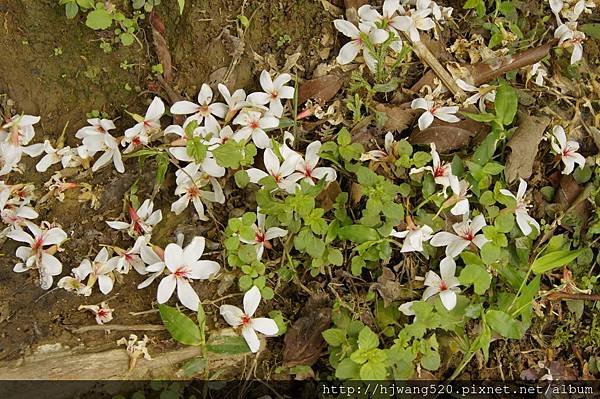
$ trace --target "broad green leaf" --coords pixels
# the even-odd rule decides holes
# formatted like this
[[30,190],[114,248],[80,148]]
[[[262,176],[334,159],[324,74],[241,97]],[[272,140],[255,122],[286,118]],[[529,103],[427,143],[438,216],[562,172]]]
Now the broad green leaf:
[[250,348],[248,346],[246,342],[242,337],[238,336],[211,336],[207,344],[206,349],[214,353],[227,354],[241,354],[250,352]]
[[354,225],[346,226],[339,228],[338,233],[339,238],[357,243],[363,243],[369,241],[374,241],[379,239],[380,237],[376,230],[370,227],[365,226],[356,224]]
[[346,338],[346,333],[344,330],[337,328],[332,328],[326,330],[322,332],[322,336],[329,345],[334,346],[341,346],[345,342]]
[[575,260],[582,251],[581,249],[579,250],[561,250],[549,253],[543,256],[536,259],[533,263],[532,267],[532,271],[537,274],[542,274],[561,266],[566,265]]
[[423,367],[424,368],[428,370],[433,371],[437,370],[440,366],[441,362],[441,359],[439,353],[435,351],[431,351],[425,355],[421,358],[420,362]]
[[79,8],[77,4],[75,3],[67,3],[65,6],[66,15],[68,19],[72,19],[77,15]]
[[361,367],[350,359],[346,358],[341,361],[336,368],[335,377],[342,380],[349,379],[356,379],[360,377],[360,371]]
[[379,347],[379,339],[377,335],[370,328],[365,326],[359,333],[358,342],[359,348],[367,350],[373,349]]
[[504,312],[496,310],[488,310],[485,315],[485,319],[487,323],[491,328],[502,336],[506,338],[517,339],[521,338],[521,330],[517,321],[511,317],[511,316]]
[[86,20],[86,25],[90,28],[94,30],[101,30],[109,28],[112,24],[113,19],[110,13],[106,9],[102,8],[98,8],[88,13]]
[[578,30],[595,39],[600,40],[600,23],[589,23],[579,26]]
[[370,361],[361,366],[360,371],[360,378],[363,380],[383,380],[387,377],[387,372],[385,364],[378,362],[374,362]]
[[475,293],[479,295],[483,295],[487,289],[489,289],[492,279],[491,274],[482,266],[478,264],[467,264],[462,270],[459,276],[459,280],[463,285],[468,286],[472,284],[474,288]]
[[490,122],[494,121],[497,117],[493,114],[489,113],[476,113],[462,112],[462,114],[471,119],[478,122]]
[[495,101],[496,115],[499,121],[504,125],[509,125],[513,120],[516,114],[518,106],[518,97],[515,89],[503,80],[497,90]]
[[481,257],[486,265],[490,265],[498,261],[501,257],[501,249],[493,243],[489,242],[484,244],[480,251]]
[[196,346],[202,344],[201,334],[199,328],[192,320],[177,309],[166,305],[161,304],[159,307],[159,312],[164,325],[174,339],[183,344]]

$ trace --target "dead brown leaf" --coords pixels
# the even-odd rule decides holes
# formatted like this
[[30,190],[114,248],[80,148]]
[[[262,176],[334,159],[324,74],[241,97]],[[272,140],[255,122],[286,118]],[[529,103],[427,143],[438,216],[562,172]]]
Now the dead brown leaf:
[[401,106],[391,106],[383,104],[377,104],[375,109],[385,115],[385,119],[383,127],[384,131],[391,131],[400,132],[413,125],[414,121],[419,113],[419,111],[414,109]]
[[159,60],[163,68],[163,76],[166,82],[169,83],[173,81],[173,71],[172,58],[166,40],[163,35],[165,32],[165,27],[159,15],[153,11],[150,17],[150,21],[152,28],[152,34],[154,46]]
[[524,115],[519,121],[519,126],[515,133],[509,141],[507,146],[511,148],[511,152],[507,158],[505,172],[507,182],[511,183],[519,178],[528,179],[531,175],[539,144],[547,127],[550,123],[550,119],[546,117]]
[[335,203],[337,197],[342,191],[340,186],[337,181],[332,181],[334,182],[329,183],[327,187],[316,197],[317,203],[319,207],[325,210],[325,212],[332,209]]
[[294,322],[287,332],[284,339],[283,364],[287,367],[292,367],[298,365],[312,365],[320,356],[325,344],[322,334],[323,331],[328,328],[331,322],[331,310],[329,302],[329,298],[325,295],[316,295],[311,297],[302,311],[305,315]]
[[426,144],[435,143],[438,151],[442,153],[446,153],[460,149],[468,146],[472,138],[476,136],[485,130],[488,126],[468,119],[455,123],[448,123],[443,121],[435,120],[431,126],[421,131],[416,126],[409,138],[410,144]]
[[[584,195],[584,187],[580,186],[571,175],[562,175],[559,188],[557,195],[557,202],[564,211],[570,208],[569,213],[575,215],[584,223],[588,220],[589,212],[589,202],[584,200],[580,201],[580,196]],[[580,202],[577,205],[576,202]]]
[[307,99],[313,99],[322,105],[334,97],[338,93],[342,86],[345,79],[341,76],[332,74],[304,81],[299,87],[298,102],[299,104],[303,104]]
[[412,299],[412,291],[398,282],[394,273],[390,268],[383,268],[383,273],[377,280],[377,282],[372,284],[370,288],[372,290],[376,290],[384,301],[384,306],[388,306],[393,302],[397,300],[403,300]]

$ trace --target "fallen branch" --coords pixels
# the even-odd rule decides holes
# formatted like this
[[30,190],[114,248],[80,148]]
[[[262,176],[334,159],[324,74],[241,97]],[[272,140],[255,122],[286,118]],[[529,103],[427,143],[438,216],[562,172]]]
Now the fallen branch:
[[557,292],[553,292],[546,297],[550,300],[585,300],[600,301],[600,294],[593,294],[575,293]]
[[149,324],[137,325],[129,325],[108,324],[104,325],[93,325],[70,329],[70,332],[77,334],[92,331],[162,331],[166,328],[162,325],[153,325]]

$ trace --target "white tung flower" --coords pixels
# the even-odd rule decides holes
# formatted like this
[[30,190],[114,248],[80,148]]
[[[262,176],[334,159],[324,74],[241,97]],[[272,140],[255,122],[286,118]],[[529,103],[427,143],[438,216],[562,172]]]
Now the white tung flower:
[[411,252],[423,252],[423,242],[427,241],[432,237],[433,229],[427,225],[424,225],[420,227],[416,225],[410,220],[406,230],[399,232],[393,229],[389,236],[400,238],[405,238],[401,250],[402,253]]
[[89,126],[83,127],[77,131],[75,137],[79,139],[83,139],[88,136],[100,134],[108,134],[110,130],[116,129],[113,121],[108,119],[91,118],[87,120]]
[[475,93],[465,100],[465,103],[470,104],[474,104],[478,103],[478,106],[481,112],[485,112],[486,108],[486,101],[493,103],[495,102],[496,90],[492,86],[485,84],[481,85],[479,88],[475,86],[468,83],[461,79],[457,79],[456,82],[458,86],[462,89],[467,92],[473,92]]
[[162,304],[168,301],[177,286],[177,295],[182,304],[191,310],[198,311],[198,307],[200,303],[199,297],[188,280],[205,280],[216,274],[221,269],[217,262],[205,260],[199,260],[204,251],[205,245],[205,239],[202,237],[194,237],[190,243],[183,249],[178,244],[172,243],[168,244],[165,249],[164,258],[164,262],[170,274],[163,278],[158,286],[157,295],[158,303]]
[[109,308],[106,302],[101,302],[100,305],[80,305],[77,310],[86,310],[91,312],[95,317],[97,324],[101,325],[110,322],[113,318],[113,313],[114,309]]
[[135,114],[134,117],[138,123],[124,132],[123,145],[128,144],[130,145],[124,150],[124,153],[128,153],[140,147],[148,144],[152,135],[160,131],[161,128],[160,119],[163,115],[165,111],[165,106],[163,102],[159,97],[155,97],[149,106],[144,117]]
[[502,189],[499,191],[504,195],[508,196],[516,200],[516,207],[515,211],[517,224],[524,235],[527,236],[532,232],[532,226],[536,227],[537,231],[540,231],[540,225],[535,219],[528,215],[527,208],[527,202],[524,198],[527,188],[527,183],[521,178],[516,196],[509,191],[510,190]]
[[477,234],[486,224],[485,219],[483,215],[478,215],[472,220],[468,219],[468,215],[464,215],[465,220],[459,223],[455,223],[452,227],[456,234],[445,232],[438,232],[431,238],[430,243],[433,246],[437,247],[446,246],[445,255],[453,258],[457,256],[464,250],[472,244],[474,244],[479,248],[489,241],[483,234]]
[[541,62],[538,62],[534,64],[528,69],[527,74],[528,78],[535,77],[534,81],[536,85],[541,86],[545,85],[544,84],[544,79],[547,77],[548,73],[544,66],[543,66]]
[[19,273],[32,269],[38,269],[40,280],[40,285],[42,289],[49,289],[53,281],[53,276],[61,275],[62,269],[62,263],[44,247],[51,246],[58,246],[68,238],[66,234],[60,227],[55,227],[47,229],[43,229],[28,221],[26,224],[31,233],[31,235],[22,230],[14,230],[7,233],[7,237],[19,242],[23,242],[29,245],[18,247],[16,251],[16,256],[23,261],[17,263],[13,270]]
[[177,115],[192,115],[187,118],[186,124],[195,119],[199,125],[203,122],[203,120],[215,119],[215,117],[222,118],[227,114],[227,107],[224,103],[216,102],[211,104],[213,97],[213,92],[208,84],[204,83],[201,87],[198,96],[198,104],[185,100],[174,103],[171,108],[171,113]]
[[470,187],[466,180],[458,180],[457,176],[452,175],[450,179],[450,186],[453,193],[452,197],[449,201],[455,205],[451,209],[451,213],[456,216],[464,215],[469,213],[470,209],[468,198],[469,198],[468,192]]
[[83,142],[83,146],[78,148],[78,153],[81,158],[87,158],[99,152],[104,152],[96,161],[92,167],[92,171],[96,171],[108,164],[112,159],[115,169],[120,173],[124,173],[125,170],[117,139],[110,134],[106,133],[107,134],[97,134],[84,137]]
[[245,107],[250,107],[253,105],[247,101],[247,97],[245,91],[242,89],[237,89],[232,95],[228,88],[224,84],[220,83],[218,85],[218,89],[221,94],[227,105],[228,111],[225,117],[226,122],[227,121],[231,120],[236,113]]
[[284,109],[281,100],[294,98],[294,88],[289,86],[285,86],[291,79],[291,75],[287,73],[280,74],[273,80],[267,71],[263,70],[260,76],[260,83],[264,92],[255,92],[248,95],[248,102],[261,105],[268,104],[270,111],[275,117],[281,117]]
[[[200,165],[193,163],[189,163],[185,168],[181,169],[176,172],[176,186],[175,195],[180,196],[178,200],[173,203],[171,207],[171,211],[178,215],[182,213],[189,205],[191,201],[201,221],[209,219],[205,214],[203,201],[208,202],[214,202],[222,204],[225,202],[225,196],[219,183],[216,179],[200,169]],[[202,189],[210,183],[213,191],[204,190]]]
[[377,61],[365,44],[365,41],[369,41],[372,45],[381,44],[388,38],[388,33],[381,29],[375,27],[371,24],[364,23],[360,23],[358,28],[350,22],[342,19],[335,19],[334,25],[338,31],[351,39],[351,41],[345,44],[340,50],[340,52],[336,59],[339,64],[344,65],[348,64],[354,60],[360,51],[362,51],[363,57],[367,65],[371,71],[375,71]]
[[261,259],[265,248],[270,250],[272,247],[270,240],[288,235],[288,231],[277,227],[272,227],[268,229],[265,229],[266,216],[257,209],[257,223],[252,225],[255,235],[254,239],[248,240],[240,237],[240,241],[241,241],[247,244],[252,244],[256,246],[257,260]]
[[557,27],[554,33],[554,37],[559,39],[559,45],[563,47],[572,47],[572,52],[570,60],[571,65],[576,63],[583,58],[583,48],[582,44],[586,37],[584,33],[577,30],[577,23],[573,22],[567,22],[569,23],[562,24]]
[[241,327],[242,335],[246,341],[251,351],[254,353],[258,352],[260,348],[260,341],[256,333],[259,332],[267,336],[273,336],[277,334],[279,330],[275,321],[269,318],[255,318],[253,317],[260,303],[261,297],[260,291],[255,285],[244,295],[243,304],[244,310],[232,305],[222,305],[220,308],[220,313],[229,325],[236,327]]
[[149,277],[137,286],[138,290],[144,288],[148,286],[158,277],[163,274],[165,268],[164,259],[164,251],[158,247],[155,246],[143,245],[140,251],[140,255],[143,262],[147,265],[144,271],[139,274],[146,275],[152,273]]
[[33,125],[39,122],[40,116],[22,115],[14,115],[7,123],[0,127],[0,175],[8,174],[20,161],[23,153],[33,157],[39,156],[43,151],[44,145],[39,143],[27,146],[36,134]]
[[440,272],[441,276],[432,271],[428,271],[425,277],[424,285],[427,286],[423,294],[423,300],[427,300],[433,296],[439,294],[443,306],[448,310],[452,310],[456,305],[457,301],[457,297],[456,293],[461,290],[457,287],[460,285],[459,280],[455,276],[456,265],[454,261],[451,257],[445,257],[440,263]]
[[268,148],[264,150],[264,165],[267,172],[261,170],[256,168],[252,168],[247,170],[249,176],[250,182],[258,184],[262,179],[270,175],[274,178],[279,188],[288,192],[289,193],[294,193],[296,189],[296,185],[295,181],[292,177],[300,158],[299,154],[290,152],[288,157],[287,157],[282,164],[279,159],[272,149]]
[[446,191],[450,184],[450,179],[453,175],[452,176],[451,164],[441,162],[438,152],[437,152],[435,143],[430,143],[432,160],[432,166],[427,166],[419,168],[415,168],[411,169],[410,174],[419,173],[424,171],[428,171],[432,173],[434,180],[436,184],[442,185],[443,191],[444,196],[447,196]]
[[[406,15],[401,15],[396,22],[391,25],[396,29],[405,32],[409,35],[410,40],[414,42],[420,41],[420,37],[419,30],[423,31],[427,31],[435,27],[435,22],[428,16],[432,14],[432,9],[429,8],[431,0],[417,0],[416,5],[416,10],[409,10]],[[402,14],[403,8],[399,11]]]
[[104,247],[97,254],[93,262],[87,259],[84,259],[77,268],[72,269],[73,274],[77,280],[82,281],[88,277],[87,287],[92,288],[97,281],[101,292],[106,295],[112,291],[114,282],[113,272],[117,266],[118,258],[114,257],[109,259],[109,251]]
[[411,109],[422,109],[426,111],[419,117],[418,122],[419,129],[423,130],[430,126],[434,120],[436,118],[449,123],[455,123],[461,121],[455,114],[458,112],[459,106],[438,106],[434,101],[423,98],[416,98],[411,103]]
[[153,212],[154,203],[150,199],[146,199],[137,210],[130,205],[128,211],[131,221],[130,223],[119,221],[107,221],[106,223],[112,228],[118,230],[126,230],[131,237],[146,236],[150,236],[155,225],[159,223],[162,219],[162,212],[160,209]]
[[314,185],[316,180],[324,179],[328,182],[336,181],[337,173],[332,167],[316,167],[320,159],[319,152],[322,145],[321,141],[315,141],[307,146],[304,158],[299,157],[295,168],[296,172],[292,173],[289,178],[293,181],[303,180],[312,185]]
[[236,117],[233,121],[234,124],[242,126],[242,128],[235,132],[234,136],[237,141],[247,140],[251,137],[255,145],[259,148],[263,149],[271,147],[270,137],[266,134],[265,129],[273,129],[279,127],[279,119],[271,114],[268,113],[263,115],[261,112],[243,109]]
[[390,46],[394,51],[398,52],[402,50],[402,41],[397,31],[394,27],[395,24],[397,26],[400,18],[397,14],[399,7],[399,0],[385,0],[382,9],[382,15],[372,6],[368,4],[359,7],[358,11],[358,15],[361,21],[362,22],[371,25],[375,28],[380,27],[387,29],[388,32],[392,34],[394,39],[390,44]]
[[118,248],[114,248],[114,250],[117,255],[117,260],[116,271],[121,274],[126,274],[133,268],[140,274],[145,274],[145,269],[143,260],[141,258],[141,248],[146,245],[146,237],[141,236],[136,239],[136,241],[131,249],[125,250]]
[[394,146],[395,141],[392,132],[387,132],[384,139],[384,149],[371,150],[367,152],[362,154],[359,161],[380,161],[385,159],[393,154]]
[[46,154],[36,165],[36,170],[39,172],[46,172],[49,167],[60,162],[62,164],[63,168],[80,166],[81,161],[76,151],[67,146],[60,148],[54,148],[51,144],[49,140],[44,140],[44,151]]
[[585,158],[577,152],[579,148],[579,143],[575,141],[567,140],[565,132],[562,126],[555,126],[552,131],[551,146],[554,153],[560,157],[565,166],[561,174],[571,174],[575,168],[575,164],[578,164],[580,168],[583,168],[585,164]]

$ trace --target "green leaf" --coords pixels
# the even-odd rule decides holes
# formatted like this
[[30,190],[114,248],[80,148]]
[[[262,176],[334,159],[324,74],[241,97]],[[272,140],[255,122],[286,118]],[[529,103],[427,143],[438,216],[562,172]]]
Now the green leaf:
[[200,339],[202,344],[206,343],[205,342],[206,317],[206,315],[204,311],[202,303],[199,303],[199,306],[197,314],[197,318],[200,335]]
[[200,330],[196,324],[192,320],[177,309],[166,305],[161,304],[159,307],[159,312],[164,325],[174,339],[183,344],[196,346],[201,344],[202,342]]
[[441,359],[439,353],[435,351],[432,351],[421,358],[420,362],[423,367],[424,368],[431,371],[435,371],[436,370],[440,367],[441,363]]
[[600,40],[600,23],[588,23],[582,25],[578,27],[578,30],[595,39]]
[[182,15],[185,7],[185,0],[178,0],[179,12],[180,15]]
[[374,241],[379,239],[380,237],[376,230],[370,227],[365,226],[356,224],[354,225],[346,226],[342,227],[338,230],[338,234],[339,238],[361,244],[368,241]]
[[247,171],[243,170],[238,170],[234,175],[234,179],[236,184],[239,188],[243,188],[247,186],[249,184],[250,180]]
[[129,46],[133,44],[135,39],[134,35],[130,33],[126,32],[119,35],[119,38],[121,42],[124,46]]
[[67,3],[65,6],[66,17],[69,19],[73,19],[77,14],[79,9],[78,5],[75,3]]
[[518,97],[515,89],[506,82],[502,80],[497,90],[495,101],[496,115],[501,123],[504,125],[509,125],[513,120],[516,114],[518,106]]
[[485,319],[488,325],[495,331],[499,334],[506,338],[513,339],[520,339],[522,334],[518,322],[506,313],[501,311],[495,310],[488,310],[485,315]]
[[484,244],[480,251],[481,257],[485,264],[490,265],[498,261],[501,257],[501,249],[497,246],[492,243],[488,242],[488,243]]
[[482,295],[489,289],[492,280],[492,276],[483,266],[476,264],[467,264],[462,270],[459,276],[459,280],[463,285],[468,286],[472,284],[474,287],[475,294]]
[[500,164],[496,162],[488,162],[483,168],[483,172],[487,174],[493,175],[497,175],[501,173],[504,169],[504,165]]
[[332,328],[326,330],[322,332],[322,336],[329,345],[334,346],[341,346],[346,340],[346,331],[338,328]]
[[494,121],[497,117],[493,114],[489,113],[476,113],[462,112],[463,115],[466,116],[471,119],[478,122],[490,122]]
[[549,253],[543,256],[538,258],[533,262],[532,267],[532,271],[537,274],[542,274],[561,266],[566,265],[576,259],[578,255],[582,252],[582,249],[569,251],[570,250],[561,250]]
[[103,30],[109,28],[112,24],[113,21],[112,16],[106,9],[102,8],[98,8],[88,13],[86,21],[86,25],[90,28],[94,30]]
[[360,371],[361,367],[356,363],[350,359],[346,358],[341,361],[336,368],[335,377],[342,380],[349,379],[357,379],[360,375]]
[[383,380],[387,377],[387,372],[385,364],[378,362],[374,362],[370,361],[361,366],[360,371],[360,378],[363,380]]
[[207,350],[214,353],[225,354],[241,354],[250,352],[250,348],[248,346],[246,342],[242,337],[238,336],[211,336],[207,345]]
[[494,222],[494,226],[498,229],[499,232],[504,233],[509,233],[513,229],[515,222],[515,218],[513,214],[507,212],[503,212],[499,214]]
[[360,332],[358,338],[358,344],[360,349],[368,350],[376,348],[379,346],[379,338],[370,328],[365,326]]

